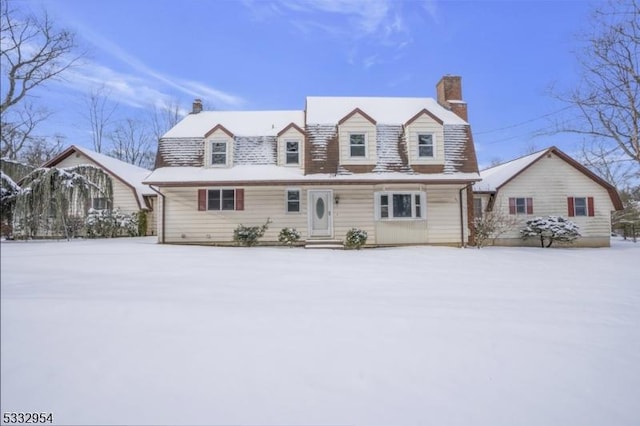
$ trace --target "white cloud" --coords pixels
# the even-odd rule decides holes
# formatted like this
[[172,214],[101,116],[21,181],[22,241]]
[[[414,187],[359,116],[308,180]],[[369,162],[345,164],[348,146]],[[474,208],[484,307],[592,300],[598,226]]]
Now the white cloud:
[[200,98],[222,107],[237,107],[243,104],[244,100],[240,97],[207,85],[203,83],[166,75],[151,68],[109,40],[95,33],[89,29],[83,29],[82,33],[90,42],[122,63],[128,66],[131,72],[122,72],[87,59],[79,66],[72,69],[68,76],[69,87],[75,90],[89,92],[98,87],[104,86],[109,90],[113,98],[124,104],[139,108],[145,108],[151,105],[159,106],[175,98],[175,93],[186,95],[192,98]]

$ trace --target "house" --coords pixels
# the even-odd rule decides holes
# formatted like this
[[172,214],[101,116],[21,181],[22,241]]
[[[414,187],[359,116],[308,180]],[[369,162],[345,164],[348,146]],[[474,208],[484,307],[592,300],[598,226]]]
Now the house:
[[199,99],[194,102],[193,111],[159,140],[155,170],[144,182],[158,191],[158,239],[164,243],[230,244],[237,225],[259,225],[271,220],[270,226],[261,243],[276,243],[281,228],[297,228],[306,244],[335,244],[343,241],[349,228],[360,228],[368,233],[367,245],[436,244],[461,246],[471,242],[469,201],[473,198],[471,184],[479,180],[477,162],[465,103],[462,99],[461,77],[445,75],[436,86],[437,98],[351,97],[307,97],[304,110],[284,111],[203,111]]
[[113,205],[109,207],[105,198],[93,198],[91,207],[98,209],[111,208],[118,209],[124,213],[135,213],[141,211],[147,211],[147,235],[154,235],[156,231],[155,207],[157,195],[150,187],[142,182],[151,171],[116,159],[83,147],[72,145],[54,158],[45,163],[42,167],[57,167],[62,168],[86,164],[98,167],[108,174],[112,178],[113,196]]
[[514,223],[512,229],[498,238],[495,243],[499,245],[536,245],[536,240],[525,241],[520,238],[519,231],[527,220],[541,216],[553,215],[566,217],[580,227],[581,237],[573,244],[588,247],[606,247],[610,245],[611,225],[611,211],[623,209],[622,202],[615,188],[556,147],[552,147],[479,172],[483,180],[473,184],[475,215],[480,216],[488,211],[496,212]]

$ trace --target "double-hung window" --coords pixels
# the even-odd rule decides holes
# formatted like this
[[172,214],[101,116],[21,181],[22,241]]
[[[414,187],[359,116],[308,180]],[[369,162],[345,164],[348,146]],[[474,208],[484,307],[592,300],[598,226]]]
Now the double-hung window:
[[226,165],[227,161],[227,141],[211,141],[211,165],[216,166],[222,166]]
[[531,198],[517,197],[509,198],[509,214],[516,215],[533,214],[533,199]]
[[238,210],[244,210],[244,189],[240,188],[217,188],[213,189],[200,189],[197,191],[198,199],[198,210],[203,211],[207,210],[211,211]]
[[418,158],[434,158],[434,151],[433,134],[418,134]]
[[300,212],[300,190],[294,189],[286,189],[286,209],[287,213],[296,213]]
[[209,189],[208,192],[208,199],[207,210],[235,210],[235,189]]
[[92,199],[92,208],[96,210],[102,210],[109,209],[109,199],[105,197],[98,197]]
[[425,216],[425,196],[424,192],[411,191],[407,192],[384,192],[376,193],[376,217],[383,220],[423,219]]
[[298,140],[285,140],[286,154],[286,165],[295,164],[299,164],[299,156],[300,152],[299,148],[300,144]]
[[577,216],[594,216],[595,214],[594,197],[568,197],[568,214],[570,217]]
[[363,133],[352,133],[349,135],[350,149],[350,157],[362,157],[362,158],[366,157],[366,135]]

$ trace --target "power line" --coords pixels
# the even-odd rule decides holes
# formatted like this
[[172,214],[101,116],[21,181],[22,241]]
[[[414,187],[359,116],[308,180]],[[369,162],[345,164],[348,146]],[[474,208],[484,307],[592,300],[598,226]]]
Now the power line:
[[477,132],[473,131],[474,135],[478,135],[492,133],[504,130],[510,129],[524,125],[559,113],[568,109],[572,108],[574,106],[567,106],[560,109],[528,120],[514,124],[502,127],[484,131]]

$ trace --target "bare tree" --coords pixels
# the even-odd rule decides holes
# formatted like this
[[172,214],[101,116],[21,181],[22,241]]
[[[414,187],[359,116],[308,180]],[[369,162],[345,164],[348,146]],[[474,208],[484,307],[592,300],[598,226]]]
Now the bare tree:
[[637,0],[610,0],[595,10],[590,25],[594,32],[585,36],[586,47],[579,55],[579,62],[582,69],[582,74],[579,85],[569,93],[556,95],[573,107],[575,116],[559,125],[559,130],[588,136],[585,152],[597,158],[614,159],[619,162],[620,157],[626,158],[637,169],[640,164],[640,5]]
[[21,152],[22,152],[38,137],[34,135],[34,131],[39,124],[45,121],[51,116],[50,112],[42,108],[36,108],[30,102],[26,102],[11,111],[11,119],[6,121],[3,119],[10,114],[7,114],[3,117],[1,125],[2,145],[0,152],[0,156],[16,160]]
[[106,136],[109,131],[109,127],[113,124],[113,116],[118,107],[118,103],[112,102],[109,98],[109,93],[103,85],[92,91],[85,98],[86,111],[84,115],[91,127],[91,133],[93,149],[97,152],[102,152],[105,147],[103,143]]
[[33,140],[33,133],[38,124],[49,118],[50,113],[42,108],[36,108],[26,101],[33,90],[53,79],[57,79],[79,59],[83,54],[75,55],[76,46],[74,33],[66,29],[58,29],[45,11],[41,16],[20,13],[10,7],[9,0],[0,0],[0,43],[2,47],[0,57],[2,73],[2,83],[0,87],[0,123],[2,127],[2,154],[14,159],[18,158],[20,154]]
[[111,140],[112,144],[110,155],[128,163],[147,168],[152,167],[155,156],[153,148],[153,143],[152,136],[144,122],[134,119],[129,118],[122,121],[116,125],[115,129],[109,136]]
[[34,167],[39,167],[46,162],[50,160],[63,151],[65,138],[61,135],[54,135],[53,137],[45,138],[44,137],[38,138],[33,138],[31,142],[21,156],[21,157],[25,163]]
[[150,119],[153,137],[156,142],[169,130],[178,123],[185,114],[177,100],[173,100],[168,102],[167,102],[160,106],[154,106],[151,113]]

